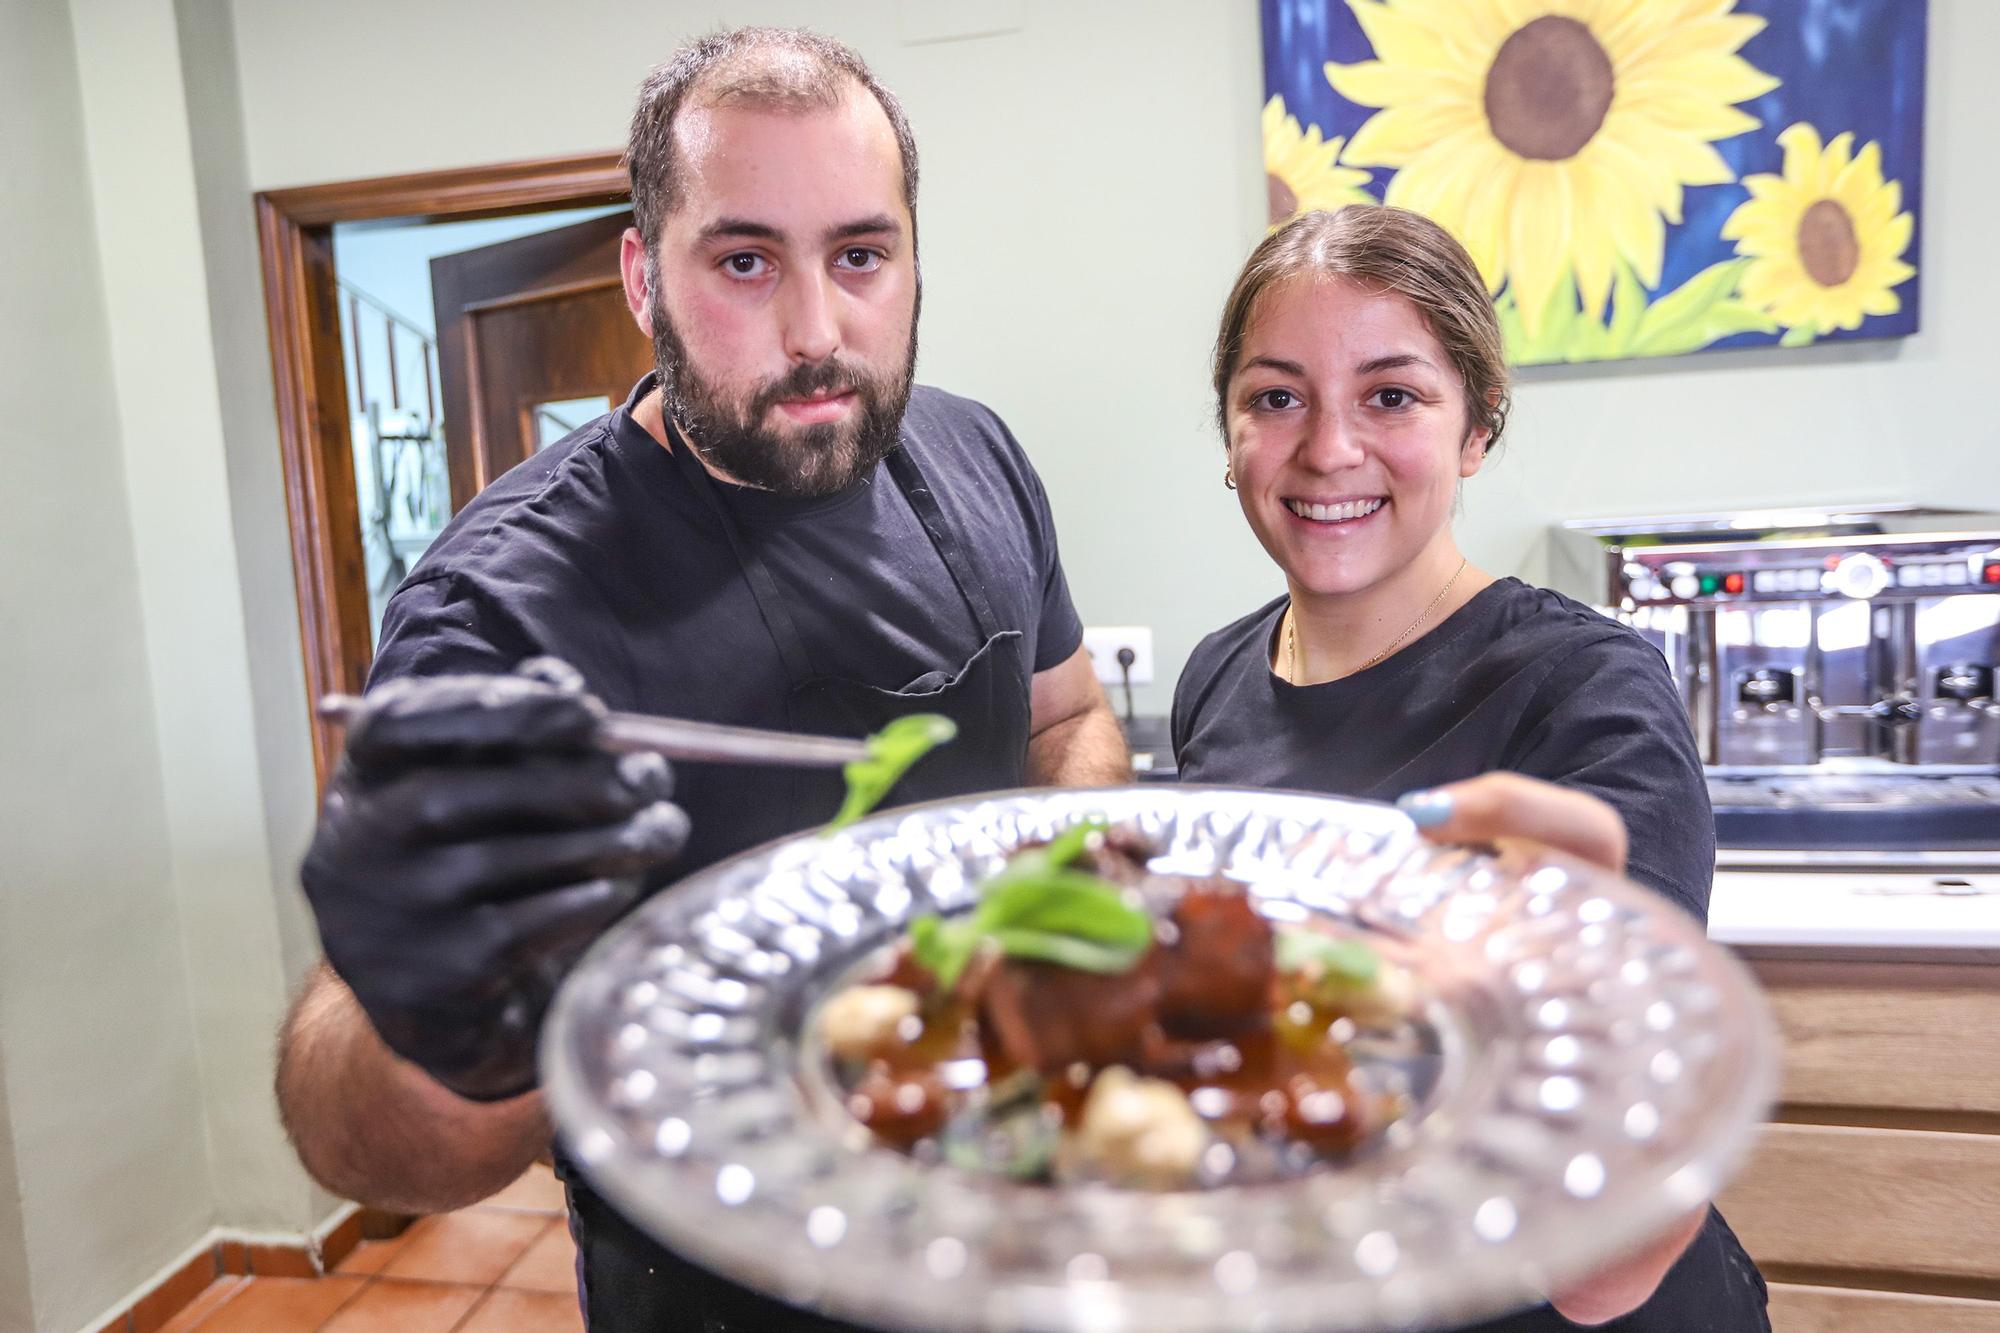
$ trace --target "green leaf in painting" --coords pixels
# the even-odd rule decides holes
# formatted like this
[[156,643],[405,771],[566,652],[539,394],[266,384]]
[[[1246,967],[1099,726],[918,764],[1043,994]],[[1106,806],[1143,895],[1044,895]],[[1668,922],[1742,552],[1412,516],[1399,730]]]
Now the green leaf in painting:
[[1809,323],[1789,328],[1778,344],[1783,347],[1802,347],[1810,344],[1817,338],[1817,329],[1815,325]]
[[1656,299],[1646,310],[1631,343],[1631,355],[1672,355],[1696,350],[1732,333],[1775,331],[1774,323],[1739,300],[1736,286],[1749,261],[1740,259],[1720,262],[1699,272],[1680,287]]
[[1628,356],[1648,304],[1644,289],[1628,264],[1619,261],[1615,267],[1611,318],[1604,350],[1605,359]]
[[1527,339],[1511,289],[1503,292],[1495,299],[1495,311],[1502,337],[1504,350],[1508,361],[1516,365],[1529,364]]
[[1566,271],[1564,276],[1553,288],[1541,312],[1537,330],[1531,335],[1522,327],[1521,356],[1517,359],[1526,364],[1557,362],[1567,359],[1567,350],[1579,325],[1588,327],[1589,322],[1583,318],[1575,284]]

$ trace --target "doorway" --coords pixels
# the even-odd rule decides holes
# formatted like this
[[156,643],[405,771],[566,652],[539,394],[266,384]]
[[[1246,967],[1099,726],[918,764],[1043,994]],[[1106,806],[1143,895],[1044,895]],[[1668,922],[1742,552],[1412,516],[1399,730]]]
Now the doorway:
[[[617,263],[618,238],[629,221],[628,179],[614,153],[261,192],[256,199],[308,698],[361,691],[372,659],[382,605],[448,516],[509,467],[619,401],[651,364],[651,347],[625,310]],[[315,762],[322,789],[341,748],[338,733],[315,715],[312,726]],[[385,256],[400,246],[420,276],[384,267]]]

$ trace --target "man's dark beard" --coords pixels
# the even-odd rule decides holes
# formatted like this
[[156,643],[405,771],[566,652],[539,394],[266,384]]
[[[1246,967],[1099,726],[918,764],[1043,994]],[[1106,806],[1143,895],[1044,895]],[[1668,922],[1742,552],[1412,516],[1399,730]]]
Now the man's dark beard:
[[[696,370],[659,299],[655,283],[651,309],[655,356],[667,418],[679,426],[701,457],[739,482],[797,499],[831,495],[854,483],[898,446],[901,423],[913,382],[917,343],[913,324],[908,355],[899,375],[889,378],[869,377],[838,358],[796,366],[786,374],[757,388],[742,412]],[[861,413],[854,423],[820,423],[783,435],[764,429],[761,423],[778,401],[807,398],[817,391],[855,393]]]

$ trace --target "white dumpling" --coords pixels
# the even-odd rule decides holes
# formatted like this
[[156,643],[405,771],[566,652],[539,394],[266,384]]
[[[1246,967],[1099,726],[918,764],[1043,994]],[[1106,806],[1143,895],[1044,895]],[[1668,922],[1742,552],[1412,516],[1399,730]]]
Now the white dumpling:
[[836,1057],[861,1059],[904,1042],[905,1024],[914,1021],[921,1002],[915,993],[899,986],[874,984],[850,987],[829,999],[820,1013],[820,1035]]
[[1139,1077],[1123,1067],[1111,1067],[1097,1075],[1084,1107],[1075,1142],[1086,1162],[1105,1175],[1120,1182],[1167,1189],[1191,1181],[1208,1142],[1208,1131],[1180,1088],[1163,1080]]

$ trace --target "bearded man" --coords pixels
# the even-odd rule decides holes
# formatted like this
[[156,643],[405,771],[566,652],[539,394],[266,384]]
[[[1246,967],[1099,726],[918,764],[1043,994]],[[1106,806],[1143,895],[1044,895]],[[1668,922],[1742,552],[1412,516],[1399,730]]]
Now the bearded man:
[[[458,514],[389,603],[367,698],[301,873],[329,958],[295,1008],[282,1038],[279,1096],[297,1149],[318,1179],[346,1197],[409,1211],[442,1211],[477,1201],[518,1176],[550,1143],[534,1065],[535,1036],[556,982],[599,932],[669,878],[830,817],[841,797],[832,774],[686,764],[604,753],[593,741],[602,706],[759,727],[861,736],[910,711],[952,716],[959,737],[911,772],[898,799],[927,799],[1029,784],[1083,785],[1128,779],[1125,745],[1085,656],[1041,483],[1004,424],[981,405],[912,383],[919,303],[915,147],[901,108],[850,49],[804,32],[750,28],[694,42],[643,84],[628,149],[635,219],[621,255],[627,301],[658,362],[623,405],[509,471]],[[753,1296],[651,1244],[566,1170],[587,1323],[591,1331],[809,1327],[808,1317]]]

